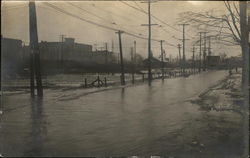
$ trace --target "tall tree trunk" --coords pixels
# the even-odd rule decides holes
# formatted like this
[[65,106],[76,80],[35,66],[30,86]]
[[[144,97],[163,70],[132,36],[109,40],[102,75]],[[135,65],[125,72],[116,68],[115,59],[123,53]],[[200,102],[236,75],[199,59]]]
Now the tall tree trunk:
[[[240,13],[240,19],[241,39],[241,45],[243,62],[242,69],[242,88],[244,95],[244,103],[243,107],[245,111],[244,110],[243,120],[244,136],[244,140],[249,140],[249,132],[248,134],[249,126],[249,117],[248,113],[249,107],[249,45],[248,41],[249,37],[249,26],[247,22],[247,1],[239,1]],[[249,146],[248,141],[245,141],[244,146],[244,155],[248,156],[249,153],[248,152]]]
[[241,1],[239,2],[240,10],[240,19],[241,37],[241,42],[242,56],[243,60],[242,73],[242,88],[246,90],[247,89],[248,91],[249,75],[249,45],[248,41],[249,35],[249,30],[247,22],[247,2],[245,1]]

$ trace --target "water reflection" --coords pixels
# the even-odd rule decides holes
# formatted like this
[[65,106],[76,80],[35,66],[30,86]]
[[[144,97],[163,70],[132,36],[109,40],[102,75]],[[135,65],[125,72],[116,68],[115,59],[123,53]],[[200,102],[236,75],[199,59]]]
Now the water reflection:
[[44,141],[47,135],[47,130],[45,124],[44,116],[43,111],[43,99],[41,98],[35,98],[31,99],[31,146],[32,146],[31,150],[26,154],[31,155],[37,155],[35,156],[42,154]]
[[121,91],[121,108],[122,112],[125,112],[125,108],[126,104],[125,99],[126,95],[125,97],[125,88],[122,88]]
[[147,87],[148,88],[147,93],[147,97],[146,97],[149,104],[151,102],[153,93],[153,88],[154,88],[151,82],[150,82]]
[[[113,90],[95,93],[74,99],[61,101],[60,97],[66,95],[72,96],[82,92],[81,90],[57,91],[51,90],[47,91],[46,96],[50,96],[43,100],[36,98],[31,101],[31,105],[13,111],[4,117],[8,120],[12,121],[5,136],[10,138],[20,138],[19,144],[6,140],[6,148],[12,149],[19,148],[21,143],[24,147],[19,150],[20,154],[24,152],[25,156],[63,155],[67,156],[72,155],[80,156],[81,155],[129,155],[133,153],[141,155],[156,155],[160,153],[168,154],[167,151],[176,151],[182,148],[182,144],[190,143],[189,138],[191,139],[197,135],[201,137],[205,134],[214,130],[208,126],[214,124],[213,115],[209,116],[212,120],[207,123],[208,118],[198,118],[204,114],[197,110],[197,106],[183,102],[188,98],[193,96],[209,87],[224,75],[219,72],[204,77],[204,82],[201,75],[191,78],[180,78],[165,80],[167,81],[154,80],[151,85],[144,84]],[[18,95],[11,98],[8,105],[14,105],[20,101],[22,96]],[[19,118],[21,111],[30,115]],[[11,153],[12,151],[5,149],[5,153]],[[9,131],[22,131],[13,133]],[[216,132],[221,130],[219,126]],[[210,139],[214,135],[210,134]],[[14,97],[20,97],[18,100]],[[213,80],[213,82],[208,81]]]
[[125,88],[122,88],[121,91],[121,98],[122,104],[124,102],[125,94]]

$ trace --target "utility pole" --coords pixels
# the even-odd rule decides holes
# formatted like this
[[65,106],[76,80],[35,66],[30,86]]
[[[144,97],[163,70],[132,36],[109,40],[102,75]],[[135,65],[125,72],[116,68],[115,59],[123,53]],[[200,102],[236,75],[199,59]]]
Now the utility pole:
[[195,60],[194,62],[195,59],[195,55],[194,57],[195,52],[195,48],[193,44],[193,50],[192,63],[193,72],[195,72]]
[[179,65],[182,70],[181,59],[181,44],[178,44],[179,56]]
[[206,69],[206,37],[207,39],[206,34],[208,32],[203,32],[204,34],[204,44],[203,57],[203,71],[207,70]]
[[211,56],[211,38],[212,37],[208,36],[209,45],[208,50],[208,55]]
[[187,39],[185,39],[185,26],[190,25],[188,24],[184,24],[186,23],[182,24],[179,25],[182,25],[183,29],[183,40],[182,38],[183,44],[183,73],[185,73],[186,62],[185,55],[185,40],[189,40]]
[[112,51],[114,54],[114,42],[112,38]]
[[195,61],[196,69],[198,69],[198,67],[199,55],[197,53],[195,56]]
[[118,54],[117,52],[117,63],[120,64],[120,59],[119,61],[120,56],[119,52]]
[[142,24],[142,26],[148,26],[148,80],[150,84],[152,80],[151,65],[151,60],[152,56],[151,51],[151,26],[154,25],[158,25],[156,24],[151,24],[151,3],[150,1],[152,0],[148,0],[148,24]]
[[163,53],[163,45],[162,45],[164,41],[162,40],[160,40],[161,50],[161,59],[162,73],[162,80],[164,80],[164,66]]
[[[132,78],[134,78],[134,52],[133,47],[130,48],[131,60],[131,69],[132,71],[131,70],[132,74]],[[134,82],[134,81],[133,80],[133,82]]]
[[[37,26],[36,10],[35,3],[34,1],[30,1],[29,4],[29,28],[30,38],[30,42],[31,58],[31,69],[33,69],[31,73],[31,95],[33,98],[34,94],[34,89],[32,89],[34,85],[34,72],[33,70],[35,70],[36,81],[37,87],[37,93],[38,97],[42,97],[43,95],[43,91],[41,74],[40,65],[40,58],[38,41]],[[32,68],[35,67],[35,69]]]
[[133,67],[134,63],[134,55],[133,51],[134,53],[133,47],[130,47],[130,51],[131,59],[131,64],[132,70],[134,66]]
[[136,69],[137,65],[136,62],[137,62],[136,59],[136,41],[134,41],[134,68],[136,72]]
[[199,32],[200,38],[200,48],[199,61],[199,74],[201,71],[201,61],[202,47],[202,32]]
[[133,52],[133,47],[130,47],[130,52],[131,58],[131,62],[132,64],[134,60],[133,57],[134,59]]
[[131,70],[132,74],[131,72],[132,76],[132,82],[134,85],[134,74],[135,70],[134,69],[134,49],[135,48],[131,47],[131,53],[130,51],[131,55]]
[[63,44],[65,36],[66,35],[61,34],[63,35],[60,35],[61,45],[61,53],[60,51],[61,55],[61,65],[59,64],[64,71],[64,53],[63,48],[64,50]]
[[108,63],[108,44],[109,43],[105,42],[105,65],[109,64]]
[[118,33],[119,41],[120,56],[120,60],[121,70],[121,85],[125,85],[125,81],[124,70],[123,59],[122,46],[121,35],[123,32],[119,30],[119,31],[115,33]]
[[151,11],[150,4],[150,0],[148,0],[148,80],[150,84],[152,79],[151,68],[151,56],[152,58],[151,53]]

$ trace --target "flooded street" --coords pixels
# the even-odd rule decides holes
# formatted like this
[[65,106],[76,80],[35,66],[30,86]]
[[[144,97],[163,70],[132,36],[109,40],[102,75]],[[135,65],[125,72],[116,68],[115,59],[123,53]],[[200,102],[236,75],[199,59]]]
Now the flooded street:
[[190,102],[191,100],[196,98],[203,92],[223,79],[228,75],[228,71],[210,71],[199,74],[192,75],[187,78],[172,78],[163,80],[154,80],[150,86],[146,83],[120,88],[116,88],[92,93],[88,93],[83,89],[70,90],[54,89],[44,89],[44,100],[30,100],[30,93],[3,95],[3,110],[1,130],[1,152],[3,156],[14,156],[18,155],[29,156],[82,156],[96,156],[107,155],[111,156],[138,155],[159,155],[174,156],[176,155],[186,157],[193,155],[238,155],[241,151],[234,147],[240,148],[240,140],[236,140],[236,129],[241,127],[238,123],[241,119],[240,115],[232,112],[224,112],[202,111],[199,106]]

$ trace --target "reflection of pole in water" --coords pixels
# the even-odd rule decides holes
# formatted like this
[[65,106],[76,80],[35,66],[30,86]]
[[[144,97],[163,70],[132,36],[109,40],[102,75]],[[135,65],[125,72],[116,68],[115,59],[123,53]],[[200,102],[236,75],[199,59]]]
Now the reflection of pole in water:
[[125,88],[122,88],[121,91],[121,109],[124,113],[126,104],[125,101]]
[[122,101],[124,101],[125,95],[125,88],[122,88],[121,91],[121,97]]
[[35,155],[40,155],[40,151],[42,153],[44,137],[47,133],[45,124],[43,116],[43,100],[40,98],[33,98],[35,99],[31,99],[31,120],[32,118],[31,127],[31,141],[32,143],[31,148],[32,146],[30,153],[28,154]]

